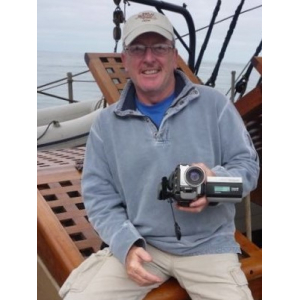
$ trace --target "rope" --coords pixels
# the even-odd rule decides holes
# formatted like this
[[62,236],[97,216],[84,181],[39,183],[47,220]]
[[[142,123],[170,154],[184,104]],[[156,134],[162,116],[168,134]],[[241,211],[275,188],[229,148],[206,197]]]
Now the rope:
[[204,41],[199,54],[195,67],[195,72],[193,73],[197,74],[199,70],[203,56],[210,38],[213,27],[215,23],[215,20],[217,16],[220,9],[221,4],[221,0],[218,0],[218,1],[214,10],[212,18]]
[[45,91],[50,89],[58,87],[67,84],[65,83],[60,83],[62,84],[57,84],[57,85],[46,88],[41,90],[41,91]]
[[51,125],[52,123],[55,127],[59,127],[60,126],[59,121],[54,120],[50,122],[45,130],[37,139],[38,142],[46,133]]
[[[67,77],[51,82],[37,87],[37,89],[39,89],[45,86],[46,86],[59,82],[66,80],[68,80],[68,77]],[[89,70],[88,70],[72,75],[72,77],[75,77],[83,74],[89,72]]]
[[[63,100],[70,102],[70,99],[63,97],[55,95],[49,93],[45,93],[44,91],[58,87],[63,85],[68,84],[68,82],[60,83],[62,84],[53,85],[53,84],[68,80],[70,79],[67,77],[66,77],[64,78],[47,83],[37,87],[37,93],[41,94],[55,98]],[[72,79],[80,75],[90,72],[90,70],[86,70],[81,72],[80,72],[73,75],[72,73]],[[86,80],[71,80],[74,82],[94,82],[96,81]],[[51,86],[50,87],[40,90],[38,90],[42,88],[47,86]],[[74,100],[71,101],[74,102],[78,102],[80,101]]]
[[[245,80],[246,87],[245,85],[244,90],[242,94],[239,98],[243,95],[246,90],[247,84],[251,73],[253,68],[252,59],[253,57],[258,56],[261,51],[262,47],[262,41],[261,41],[252,57],[251,58],[244,67],[238,76],[235,81],[235,96],[237,92],[240,93],[243,91],[241,89],[240,91],[238,90],[242,88],[242,84]],[[225,95],[228,95],[229,91],[230,93],[231,88],[229,88]],[[247,70],[246,72],[243,76],[242,75],[247,68]],[[257,84],[258,86],[260,82],[260,79]],[[238,80],[242,77],[242,78],[238,83]]]
[[[236,79],[235,82],[235,84],[240,77],[241,77],[243,73],[246,69],[249,64],[250,64],[251,60],[249,60],[244,67]],[[229,88],[225,95],[228,95],[229,91],[230,93],[231,88]]]
[[90,82],[94,83],[97,81],[93,80],[73,80],[73,82]]
[[103,108],[105,106],[106,102],[106,100],[104,96],[102,94],[102,98],[98,101],[94,107],[94,111],[102,107],[101,106],[103,103]]
[[[41,91],[37,91],[37,93],[52,97],[63,100],[70,102],[70,99],[64,97],[58,96],[48,93],[43,92]],[[78,102],[80,101],[74,100],[71,101],[74,102]]]
[[[240,15],[248,12],[252,10],[257,9],[263,6],[261,5],[257,5],[259,6],[256,6],[252,8],[245,10],[240,13]],[[214,25],[221,23],[225,21],[234,17],[234,15],[230,15],[232,16],[229,16],[214,23]],[[195,32],[198,32],[203,30],[209,27],[209,25],[202,27],[196,30]],[[190,33],[185,33],[187,34],[181,35],[182,38],[188,36],[189,34]]]
[[180,240],[181,238],[181,229],[179,225],[176,220],[174,210],[172,205],[173,201],[174,200],[170,199],[168,201],[170,204],[173,218],[174,224],[175,234],[177,238],[177,240]]
[[[250,59],[250,63],[248,68],[246,72],[242,77],[241,80],[238,81],[235,86],[235,94],[237,93],[241,93],[240,94],[239,98],[241,98],[245,92],[246,90],[250,75],[254,67],[252,62]],[[252,58],[256,56],[261,52],[262,46],[262,41],[261,41],[252,57]]]
[[208,81],[207,81],[206,85],[213,87],[215,86],[215,82],[217,78],[220,66],[222,61],[224,57],[225,52],[229,42],[232,35],[237,22],[239,16],[243,5],[245,1],[246,0],[241,0],[240,4],[239,5],[236,10],[228,31],[221,49],[218,60],[216,64],[212,74]]

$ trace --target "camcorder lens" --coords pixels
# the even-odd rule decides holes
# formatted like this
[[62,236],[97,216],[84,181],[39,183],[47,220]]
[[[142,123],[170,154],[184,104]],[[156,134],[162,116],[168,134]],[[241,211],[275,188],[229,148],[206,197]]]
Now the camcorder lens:
[[190,179],[195,182],[197,182],[199,180],[200,176],[198,172],[194,171],[193,170],[190,174]]
[[197,167],[190,167],[186,172],[186,181],[192,186],[197,186],[201,184],[204,180],[204,174],[203,170]]

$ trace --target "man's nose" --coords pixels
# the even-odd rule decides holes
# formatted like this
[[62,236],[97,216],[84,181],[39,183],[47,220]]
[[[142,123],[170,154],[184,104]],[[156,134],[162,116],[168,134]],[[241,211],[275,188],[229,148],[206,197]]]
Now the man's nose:
[[149,47],[147,47],[145,51],[144,58],[145,60],[149,61],[153,61],[155,59],[155,55],[153,53],[152,49]]

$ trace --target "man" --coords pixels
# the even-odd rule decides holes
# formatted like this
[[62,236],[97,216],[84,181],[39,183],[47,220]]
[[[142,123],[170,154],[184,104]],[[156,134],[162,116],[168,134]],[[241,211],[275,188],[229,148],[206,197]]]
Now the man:
[[184,164],[200,166],[208,176],[242,177],[244,196],[256,187],[259,171],[256,151],[238,113],[230,102],[218,92],[211,88],[194,84],[181,72],[176,70],[177,53],[172,25],[164,15],[149,10],[130,17],[124,27],[122,60],[131,79],[120,96],[120,100],[101,112],[91,128],[86,150],[82,182],[83,197],[89,220],[108,247],[91,256],[73,272],[60,291],[60,295],[68,300],[143,299],[148,292],[174,275],[193,299],[252,299],[245,276],[241,270],[237,255],[241,250],[234,238],[235,227],[234,222],[235,208],[233,203],[220,203],[212,207],[205,196],[195,199],[187,207],[165,201],[158,201],[158,187],[162,178],[172,173],[177,165]]

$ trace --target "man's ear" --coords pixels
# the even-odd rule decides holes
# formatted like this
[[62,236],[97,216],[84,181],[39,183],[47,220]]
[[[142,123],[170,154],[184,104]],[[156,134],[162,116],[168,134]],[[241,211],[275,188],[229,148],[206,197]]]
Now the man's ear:
[[178,58],[178,51],[175,47],[174,52],[174,70],[178,68],[178,62],[177,64]]

